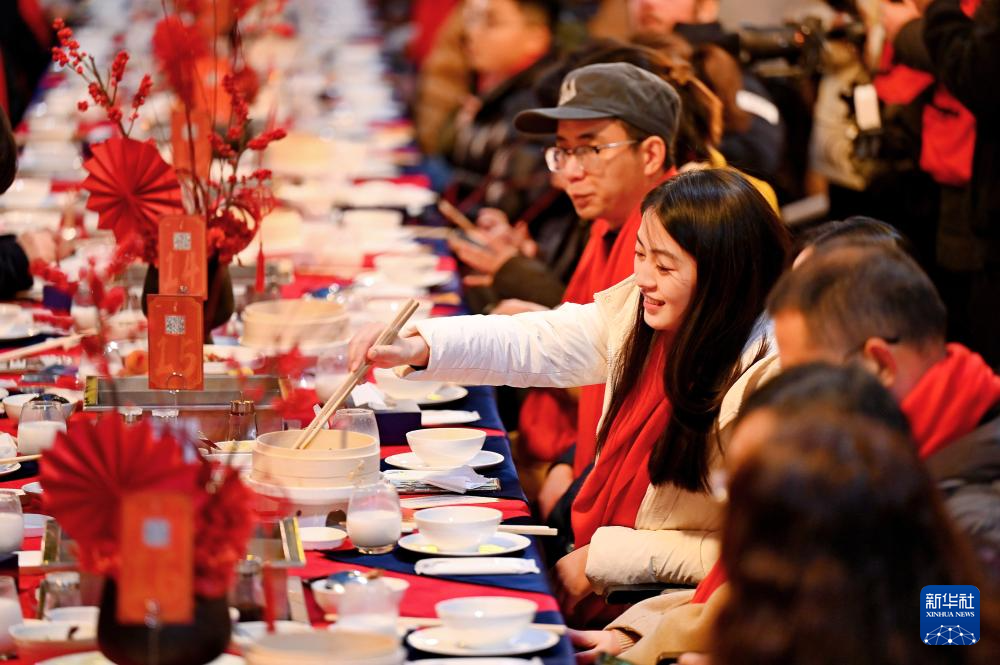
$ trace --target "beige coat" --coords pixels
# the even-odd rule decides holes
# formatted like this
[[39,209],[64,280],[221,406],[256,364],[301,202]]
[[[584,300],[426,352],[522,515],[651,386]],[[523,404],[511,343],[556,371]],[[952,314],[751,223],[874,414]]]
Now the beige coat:
[[[487,385],[570,387],[605,383],[633,325],[641,296],[632,276],[617,285],[595,295],[595,302],[587,305],[566,304],[555,310],[509,316],[472,316],[420,321],[403,334],[420,334],[431,348],[428,369],[409,374],[413,379],[435,379]],[[590,544],[586,573],[596,591],[601,594],[608,586],[658,582],[694,584],[701,580],[718,557],[718,532],[721,527],[723,503],[706,494],[688,492],[671,485],[649,487],[638,512],[635,527],[599,527]],[[748,388],[758,384],[775,366],[772,355],[748,368],[724,398],[718,421],[723,452],[729,437],[729,430]],[[748,366],[769,335],[762,323],[745,346],[744,367]],[[721,462],[721,454],[714,455],[709,465],[715,469]],[[605,410],[611,388],[606,386]]]

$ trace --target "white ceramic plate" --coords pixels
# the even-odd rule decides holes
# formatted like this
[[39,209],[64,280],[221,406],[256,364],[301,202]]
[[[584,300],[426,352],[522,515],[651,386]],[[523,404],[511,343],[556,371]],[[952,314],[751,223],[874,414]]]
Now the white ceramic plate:
[[[433,467],[426,465],[415,453],[409,452],[389,456],[384,459],[386,463],[402,469],[423,471],[444,470],[458,468],[457,466]],[[502,454],[491,451],[480,450],[467,464],[458,466],[470,466],[475,469],[487,468],[502,463],[505,459]]]
[[[98,652],[94,651],[67,655],[41,661],[38,665],[115,665]],[[205,665],[243,665],[246,661],[241,657],[229,654],[224,654]]]
[[443,551],[433,544],[422,534],[418,532],[404,536],[397,543],[404,549],[422,554],[432,554],[438,556],[454,556],[473,557],[498,556],[513,553],[526,549],[532,541],[525,536],[517,534],[497,532],[484,543],[480,545],[478,551],[463,550],[451,551]]
[[335,549],[341,545],[347,537],[347,533],[343,530],[331,527],[300,527],[300,537],[304,550],[328,550]]
[[559,642],[560,637],[552,631],[529,627],[513,638],[504,646],[473,648],[461,646],[452,631],[442,626],[413,631],[407,638],[407,644],[422,651],[443,655],[456,656],[522,655],[537,652],[550,648]]
[[42,487],[39,482],[35,481],[24,485],[21,488],[24,492],[34,494],[41,495],[43,491]]
[[400,284],[420,288],[430,288],[442,285],[451,280],[453,274],[451,271],[431,270],[432,271],[406,273],[398,276],[380,272],[364,272],[356,276],[355,283],[364,287],[369,287],[390,284]]
[[204,374],[223,374],[228,373],[230,369],[227,361],[233,360],[242,367],[251,367],[261,360],[261,354],[257,349],[235,345],[204,345],[203,358],[216,358],[212,360],[204,360]]
[[0,466],[0,476],[7,475],[12,473],[20,469],[21,467],[20,463],[7,464],[9,465]]
[[[260,621],[233,623],[232,642],[241,648],[249,647],[267,633],[266,622]],[[309,632],[313,630],[311,625],[298,622],[280,620],[275,622],[275,632],[280,633],[300,633]]]
[[477,411],[465,411],[457,410],[434,409],[421,412],[422,426],[424,428],[447,425],[466,424],[479,421],[481,417]]
[[427,395],[416,400],[417,404],[423,406],[446,403],[460,400],[468,395],[468,391],[465,387],[452,384],[447,384],[436,392]]

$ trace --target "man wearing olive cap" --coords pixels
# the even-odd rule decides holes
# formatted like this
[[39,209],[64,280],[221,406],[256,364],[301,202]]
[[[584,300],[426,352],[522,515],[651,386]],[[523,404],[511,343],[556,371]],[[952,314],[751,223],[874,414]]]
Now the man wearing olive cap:
[[[673,147],[682,105],[677,92],[659,76],[628,63],[601,63],[572,70],[562,82],[558,107],[522,111],[515,119],[515,127],[525,133],[555,135],[545,154],[548,168],[560,177],[579,217],[593,221],[588,243],[564,295],[565,302],[590,303],[594,295],[632,275],[634,251],[641,222],[640,205],[646,194],[674,174]],[[569,536],[569,509],[583,474],[594,458],[595,436],[604,398],[604,386],[588,386],[580,390],[575,421],[566,400],[535,388],[522,405],[519,428],[526,450],[556,442],[575,441],[575,451],[560,458],[568,463],[555,465],[544,484],[539,499],[543,512]],[[556,565],[556,583],[564,588],[586,583],[583,569],[569,570],[569,556]],[[553,417],[553,408],[562,410],[564,417]]]

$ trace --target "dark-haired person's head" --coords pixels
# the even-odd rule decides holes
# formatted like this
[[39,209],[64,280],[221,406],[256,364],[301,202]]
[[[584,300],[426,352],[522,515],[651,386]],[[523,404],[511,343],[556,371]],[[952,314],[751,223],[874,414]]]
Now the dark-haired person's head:
[[[822,665],[845,663],[928,665],[935,663],[986,663],[996,656],[997,609],[967,542],[959,535],[944,510],[939,493],[918,458],[911,439],[883,422],[822,405],[798,410],[778,420],[764,445],[758,446],[735,471],[728,485],[729,502],[723,529],[721,561],[729,577],[730,596],[717,621],[713,658],[724,663]],[[928,647],[920,639],[917,601],[922,587],[934,584],[977,584],[982,592],[982,642],[949,655]]]
[[655,484],[672,483],[692,491],[706,489],[711,432],[725,393],[738,376],[745,348],[763,311],[767,295],[784,268],[790,243],[788,232],[756,188],[739,173],[722,169],[707,169],[681,174],[651,191],[642,203],[643,218],[635,251],[634,276],[642,295],[633,328],[615,370],[608,413],[598,437],[599,446],[610,434],[610,424],[624,407],[628,389],[638,381],[656,336],[670,340],[665,364],[664,389],[672,408],[671,421],[650,455],[650,478]]
[[553,26],[557,16],[558,6],[550,0],[468,0],[463,7],[463,14],[465,47],[470,66],[477,74],[502,80],[533,63],[550,50],[553,38]]
[[797,267],[816,252],[843,244],[864,244],[897,246],[905,251],[909,250],[908,242],[896,228],[889,223],[866,216],[852,216],[844,219],[826,222],[804,233],[797,243],[797,255],[792,267]]
[[659,76],[630,64],[618,62],[588,65],[571,71],[562,82],[557,106],[524,111],[515,118],[515,128],[530,134],[556,134],[555,145],[546,150],[546,162],[551,171],[559,175],[578,215],[585,219],[605,219],[612,228],[620,228],[639,205],[644,195],[662,180],[666,171],[673,166],[672,149],[681,110],[681,101],[676,91]]
[[674,88],[681,100],[681,111],[674,140],[674,162],[679,166],[692,161],[709,161],[709,148],[718,145],[722,132],[721,103],[708,88],[697,79],[687,59],[692,48],[681,36],[663,35],[630,44],[611,39],[595,40],[568,54],[539,80],[536,89],[541,103],[555,106],[558,102],[561,82],[569,71],[591,64],[620,62],[629,63],[663,78]]
[[841,413],[846,417],[858,415],[866,417],[905,436],[910,436],[909,424],[893,397],[870,372],[854,365],[840,366],[818,362],[787,368],[753,392],[744,400],[736,420],[726,457],[726,468],[730,475],[761,445],[772,435],[779,423],[805,410],[819,408]]
[[0,107],[0,194],[6,191],[14,181],[17,170],[17,148],[11,126],[5,111]]
[[946,310],[930,279],[910,257],[894,246],[845,244],[825,249],[782,276],[768,299],[768,310],[773,320],[782,365],[786,367],[813,361],[825,361],[837,364],[859,361],[870,371],[900,400],[912,389],[928,369],[945,356]]

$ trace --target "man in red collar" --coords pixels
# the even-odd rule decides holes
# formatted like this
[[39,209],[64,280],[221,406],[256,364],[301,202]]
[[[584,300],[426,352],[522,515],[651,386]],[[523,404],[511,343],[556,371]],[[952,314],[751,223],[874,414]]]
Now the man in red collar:
[[1000,493],[990,487],[1000,476],[1000,379],[980,356],[962,345],[945,342],[946,311],[934,286],[913,260],[894,247],[845,245],[822,251],[788,273],[777,284],[768,301],[783,368],[811,361],[857,362],[872,372],[895,397],[909,422],[921,456],[933,474],[949,491],[948,505],[959,525],[981,544],[984,557],[1000,551]]

